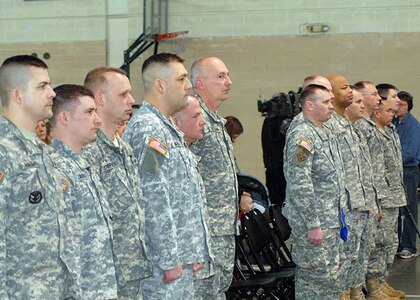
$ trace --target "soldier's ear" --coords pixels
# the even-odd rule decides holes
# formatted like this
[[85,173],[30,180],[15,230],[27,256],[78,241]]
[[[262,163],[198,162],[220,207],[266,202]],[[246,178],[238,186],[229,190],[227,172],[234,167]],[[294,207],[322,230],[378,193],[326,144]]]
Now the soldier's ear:
[[153,84],[155,89],[159,94],[163,94],[165,90],[165,84],[163,80],[159,79],[155,79]]
[[16,104],[21,105],[23,102],[23,93],[21,89],[17,88],[16,88],[12,90],[11,95],[11,101],[15,102]]
[[194,86],[195,89],[202,90],[204,89],[204,85],[203,81],[199,78],[196,78]]
[[308,111],[313,111],[314,109],[314,105],[312,101],[310,100],[306,101],[305,100],[306,109],[310,110]]
[[68,125],[69,121],[69,112],[67,111],[61,111],[59,114],[58,119],[60,123],[66,126]]
[[94,99],[97,106],[104,106],[104,93],[106,93],[102,90],[101,89],[97,90],[94,94]]

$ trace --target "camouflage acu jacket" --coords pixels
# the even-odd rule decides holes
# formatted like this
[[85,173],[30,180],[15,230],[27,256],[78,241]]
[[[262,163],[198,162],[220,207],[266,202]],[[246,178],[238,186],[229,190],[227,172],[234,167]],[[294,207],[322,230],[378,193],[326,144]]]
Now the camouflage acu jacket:
[[130,146],[126,143],[116,134],[115,137],[117,144],[108,139],[106,135],[100,130],[96,141],[84,148],[83,155],[90,163],[99,167],[100,180],[106,189],[108,202],[113,215],[112,222],[114,245],[114,250],[119,260],[125,281],[139,280],[152,275],[152,265],[147,253],[145,246],[145,227],[144,198],[141,190],[137,159],[135,158]]
[[190,149],[201,158],[198,165],[205,187],[211,234],[217,236],[228,235],[235,234],[238,211],[238,191],[235,162],[231,140],[224,127],[225,121],[217,112],[210,111],[201,98],[196,96],[199,101],[205,118],[207,122],[204,129],[203,135],[203,139],[191,145]]
[[81,236],[80,251],[80,256],[81,272],[80,281],[82,292],[82,299],[110,299],[117,298],[117,283],[112,241],[112,230],[110,223],[111,213],[106,198],[104,189],[94,166],[90,166],[80,155],[58,140],[54,140],[52,146],[55,150],[52,155],[56,168],[62,172],[66,177],[68,181],[64,193],[65,201],[73,206],[73,210],[79,223],[79,228]]
[[284,172],[287,183],[285,205],[283,212],[288,219],[291,227],[304,232],[317,227],[326,228],[340,228],[340,208],[346,209],[343,164],[335,137],[325,128],[319,128],[305,118],[295,126],[292,130],[287,132],[284,154]]
[[171,119],[164,116],[151,104],[145,102],[129,122],[124,134],[124,138],[131,146],[138,163],[141,184],[145,201],[145,216],[146,244],[153,263],[163,270],[175,267],[178,263],[187,264],[209,260],[209,237],[205,215],[204,204],[201,194],[198,176],[193,157],[183,140],[183,136]]
[[5,117],[0,117],[0,126],[0,201],[0,299],[62,299],[68,296],[78,297],[79,252],[73,207],[64,201],[62,189],[62,180],[67,180],[54,170],[49,147],[36,138],[35,133],[32,140],[25,138],[19,129]]

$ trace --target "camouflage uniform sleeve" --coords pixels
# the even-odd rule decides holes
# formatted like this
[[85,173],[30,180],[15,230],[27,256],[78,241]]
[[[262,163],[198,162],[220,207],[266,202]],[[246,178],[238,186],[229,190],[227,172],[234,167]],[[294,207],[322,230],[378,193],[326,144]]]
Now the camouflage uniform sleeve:
[[3,182],[5,179],[5,171],[4,164],[5,166],[4,158],[6,151],[6,149],[0,145],[0,299],[8,299],[6,293],[6,246],[5,231],[6,227],[5,220],[5,215],[4,213],[6,208],[5,201]]
[[288,188],[290,195],[289,199],[290,205],[294,207],[293,209],[299,216],[299,220],[294,220],[299,222],[300,221],[305,223],[304,226],[309,230],[320,226],[321,224],[317,214],[318,208],[314,206],[316,205],[313,182],[312,181],[312,169],[315,153],[315,149],[313,143],[309,138],[309,136],[301,136],[298,131],[293,134],[289,135],[289,139],[286,146],[285,156],[286,162],[285,168]]
[[[170,202],[171,196],[170,190],[171,188],[168,183],[168,172],[172,172],[169,168],[170,153],[165,144],[163,144],[164,139],[153,137],[146,135],[142,141],[140,136],[134,135],[130,143],[137,146],[137,155],[139,163],[139,170],[145,203],[145,221],[146,235],[149,242],[150,251],[161,269],[166,270],[176,267],[180,261],[178,254],[177,236],[175,224]],[[161,151],[158,150],[161,145]]]

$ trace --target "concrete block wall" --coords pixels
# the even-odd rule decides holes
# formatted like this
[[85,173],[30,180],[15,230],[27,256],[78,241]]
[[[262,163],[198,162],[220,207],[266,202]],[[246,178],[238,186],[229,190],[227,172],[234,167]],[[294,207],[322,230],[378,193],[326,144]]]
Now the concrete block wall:
[[[230,1],[220,0],[171,0],[169,8],[169,31],[189,30],[187,37],[161,42],[160,51],[175,52],[185,57],[188,69],[196,58],[206,55],[215,55],[225,60],[230,70],[233,83],[230,98],[219,110],[223,116],[233,114],[240,118],[246,130],[234,147],[241,170],[264,179],[260,138],[262,119],[256,108],[256,102],[261,92],[262,98],[270,98],[274,92],[296,90],[306,75],[342,73],[352,82],[365,79],[377,82],[390,82],[413,93],[416,99],[420,99],[420,11],[420,0],[364,0],[344,1],[322,0],[307,1],[299,0],[234,0]],[[0,0],[0,61],[13,54],[37,52],[40,58],[46,51],[52,56],[47,61],[54,86],[64,83],[82,83],[87,72],[94,67],[106,64],[118,66],[122,63],[122,52],[142,31],[142,0],[75,0],[69,1],[47,0],[42,1]],[[140,67],[145,58],[152,54],[151,49],[133,63],[131,77],[134,96],[139,103],[144,95],[140,76]],[[327,22],[331,29],[326,35],[308,35],[302,24]],[[420,105],[415,105],[414,113],[420,120]]]
[[[326,35],[313,37],[301,36],[270,36],[234,38],[226,37],[217,38],[187,39],[178,43],[162,44],[160,50],[171,52],[175,49],[186,61],[187,70],[197,57],[209,55],[218,56],[226,62],[233,82],[229,99],[218,109],[222,116],[236,115],[243,123],[245,131],[234,146],[236,157],[242,171],[264,179],[261,143],[261,130],[263,119],[257,109],[257,103],[260,93],[263,99],[268,99],[276,92],[296,91],[306,76],[316,74],[324,75],[343,74],[353,83],[362,80],[369,80],[375,83],[389,82],[395,85],[401,90],[409,91],[420,100],[420,75],[418,71],[420,67],[420,33],[372,33],[368,34],[356,34]],[[141,101],[143,94],[143,87],[140,77],[141,59],[132,64],[132,83],[135,99]],[[414,105],[413,114],[420,120],[420,104]],[[144,55],[147,57],[152,54],[151,50]]]

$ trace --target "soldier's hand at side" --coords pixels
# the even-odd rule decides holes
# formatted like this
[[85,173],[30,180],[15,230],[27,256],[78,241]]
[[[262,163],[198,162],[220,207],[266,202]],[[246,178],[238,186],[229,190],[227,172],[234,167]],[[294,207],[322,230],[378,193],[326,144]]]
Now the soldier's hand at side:
[[174,281],[182,276],[182,267],[183,266],[179,265],[174,268],[170,269],[164,271],[163,282],[167,284],[168,284]]
[[375,211],[371,209],[370,211],[369,209],[369,219],[375,216]]
[[195,262],[197,263],[193,263],[193,272],[194,274],[200,270],[202,268],[203,264],[199,262]]
[[309,242],[315,245],[321,245],[322,242],[324,238],[324,235],[322,230],[321,227],[318,227],[307,231],[307,238]]

